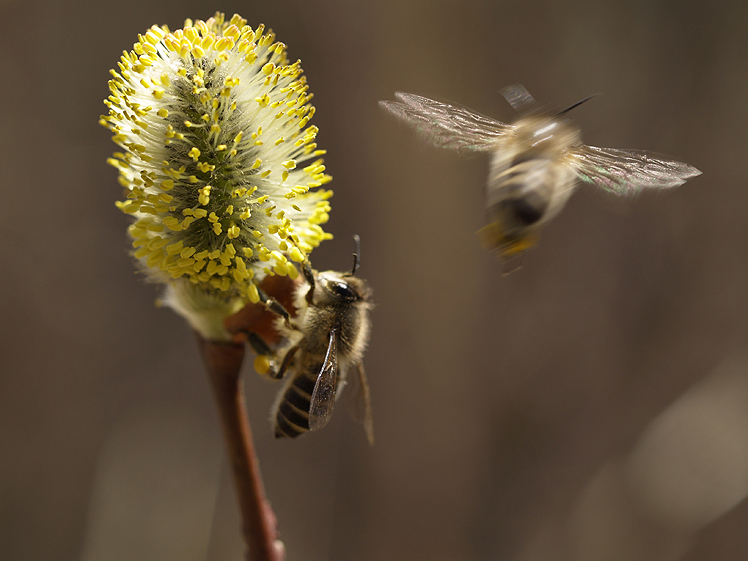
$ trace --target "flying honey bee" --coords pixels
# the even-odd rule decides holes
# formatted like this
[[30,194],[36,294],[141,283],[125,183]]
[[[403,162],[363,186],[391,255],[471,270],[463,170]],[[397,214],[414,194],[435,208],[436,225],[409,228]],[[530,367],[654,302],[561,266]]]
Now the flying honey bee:
[[480,231],[488,246],[495,249],[504,263],[505,272],[510,272],[519,266],[523,252],[533,246],[543,225],[559,213],[576,187],[578,179],[618,195],[633,195],[644,189],[661,189],[675,187],[702,172],[686,163],[652,157],[644,151],[600,148],[582,144],[580,130],[564,115],[590,97],[554,115],[541,112],[534,108],[535,101],[523,86],[515,85],[504,89],[501,94],[521,116],[513,123],[507,124],[479,114],[469,109],[407,93],[395,93],[396,101],[381,101],[380,105],[389,112],[414,127],[417,132],[433,145],[462,152],[484,152],[491,155],[490,171],[486,189],[486,212],[489,223]]
[[293,306],[297,313],[293,317],[276,301],[266,301],[266,306],[278,315],[275,328],[284,336],[285,342],[276,353],[256,337],[250,337],[249,341],[258,353],[269,357],[266,367],[267,375],[275,379],[286,377],[286,381],[273,406],[274,431],[275,437],[296,437],[305,432],[322,429],[330,421],[336,399],[348,381],[349,371],[355,370],[353,412],[363,423],[368,440],[373,445],[373,426],[369,388],[362,362],[363,354],[368,343],[370,328],[371,291],[366,281],[355,276],[359,263],[359,241],[356,235],[356,251],[352,270],[348,274],[332,271],[319,272],[312,270],[308,263],[301,264],[305,281],[296,288]]

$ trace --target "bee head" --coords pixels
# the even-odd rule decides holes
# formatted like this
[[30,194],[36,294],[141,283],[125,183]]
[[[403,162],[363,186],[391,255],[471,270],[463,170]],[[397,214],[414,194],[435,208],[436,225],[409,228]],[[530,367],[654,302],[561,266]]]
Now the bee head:
[[360,264],[360,236],[354,235],[355,249],[353,256],[353,265],[351,271],[347,273],[342,273],[334,271],[327,271],[315,274],[309,267],[305,268],[304,272],[310,287],[306,297],[308,302],[320,307],[348,307],[359,301],[367,301],[370,297],[370,289],[365,281],[355,276]]
[[356,302],[369,299],[369,290],[365,281],[352,275],[351,273],[343,273],[332,271],[325,271],[317,275],[315,293],[315,304],[319,306],[348,306],[352,305]]

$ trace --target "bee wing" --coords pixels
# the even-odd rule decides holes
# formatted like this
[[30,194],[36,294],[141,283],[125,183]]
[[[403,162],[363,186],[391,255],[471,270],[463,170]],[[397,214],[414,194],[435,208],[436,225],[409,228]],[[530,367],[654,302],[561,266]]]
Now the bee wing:
[[533,98],[522,84],[515,84],[506,87],[501,90],[502,95],[515,111],[521,111],[535,104],[535,100]]
[[702,174],[699,170],[685,163],[654,157],[641,150],[626,150],[581,146],[572,150],[570,154],[570,164],[581,180],[594,184],[603,189],[619,195],[631,196],[647,188],[661,189],[675,187],[684,183],[687,179]]
[[318,430],[324,427],[329,421],[332,416],[336,392],[336,383],[338,366],[337,353],[337,342],[336,329],[330,331],[330,339],[325,357],[314,387],[310,400],[309,421],[309,426],[310,430]]
[[363,364],[360,362],[352,366],[357,370],[357,376],[353,379],[348,374],[350,388],[345,393],[346,404],[353,418],[357,421],[362,423],[369,443],[373,446],[374,442],[373,423],[370,390],[364,369]]
[[463,107],[433,100],[410,93],[395,92],[395,97],[400,101],[380,101],[380,105],[390,113],[414,127],[418,134],[437,147],[456,150],[461,153],[470,152],[491,152],[514,131],[514,126],[506,124]]

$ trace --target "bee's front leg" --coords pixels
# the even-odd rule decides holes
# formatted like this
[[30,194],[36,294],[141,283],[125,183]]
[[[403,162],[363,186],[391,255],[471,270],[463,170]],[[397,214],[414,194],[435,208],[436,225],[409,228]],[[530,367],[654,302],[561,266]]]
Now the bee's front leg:
[[296,328],[291,323],[291,316],[284,306],[276,299],[267,295],[264,291],[258,290],[260,300],[267,310],[274,313],[282,318],[286,327],[290,330],[295,330]]
[[302,272],[306,280],[309,285],[309,288],[305,296],[306,301],[309,305],[313,305],[313,297],[316,283],[314,273],[310,266],[308,261],[304,261],[302,264]]

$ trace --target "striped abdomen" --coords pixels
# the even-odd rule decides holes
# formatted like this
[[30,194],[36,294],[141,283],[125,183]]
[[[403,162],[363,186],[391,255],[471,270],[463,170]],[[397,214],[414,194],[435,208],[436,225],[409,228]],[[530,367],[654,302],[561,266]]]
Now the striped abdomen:
[[275,408],[274,421],[274,433],[276,438],[288,437],[293,438],[309,431],[309,413],[311,396],[323,364],[317,360],[305,366],[302,359],[302,366],[306,367],[299,368],[290,376],[286,386],[280,395]]

